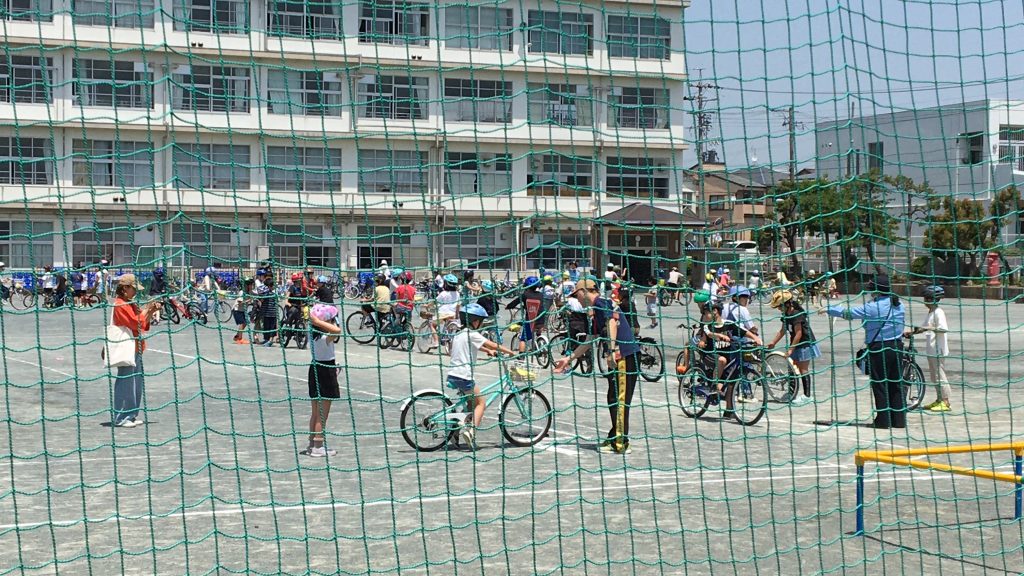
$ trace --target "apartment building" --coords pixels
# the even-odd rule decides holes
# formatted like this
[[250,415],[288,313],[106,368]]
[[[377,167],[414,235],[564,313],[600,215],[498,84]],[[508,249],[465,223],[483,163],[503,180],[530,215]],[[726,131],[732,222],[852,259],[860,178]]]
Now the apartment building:
[[97,261],[131,262],[141,245],[187,245],[194,267],[221,260],[226,266],[270,256],[286,266],[312,265],[369,268],[382,258],[418,267],[455,264],[514,269],[559,266],[571,258],[590,265],[596,251],[680,254],[680,234],[654,225],[597,226],[594,222],[637,203],[688,216],[695,200],[681,165],[687,116],[684,110],[683,2],[479,2],[457,0],[449,4],[407,1],[145,0],[3,0],[5,48],[0,64],[0,258],[14,268]]
[[[905,175],[918,182],[927,182],[937,194],[988,202],[995,192],[1011,185],[1021,186],[1024,182],[1024,101],[988,99],[947,104],[930,108],[910,109],[816,124],[817,172],[826,178],[841,179],[875,170],[886,175]],[[918,206],[922,200],[891,194],[889,207],[892,213],[903,218],[908,211],[907,202]],[[913,244],[921,246],[924,226],[918,221],[913,223],[910,233]],[[1010,222],[1004,232],[1006,238],[1024,231],[1018,222]]]

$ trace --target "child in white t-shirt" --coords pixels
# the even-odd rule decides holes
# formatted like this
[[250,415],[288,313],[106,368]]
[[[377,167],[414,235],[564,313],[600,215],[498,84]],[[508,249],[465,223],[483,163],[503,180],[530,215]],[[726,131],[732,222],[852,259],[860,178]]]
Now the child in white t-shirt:
[[478,331],[487,316],[486,310],[478,304],[468,304],[466,308],[467,325],[453,337],[450,358],[450,365],[447,375],[447,385],[464,395],[471,396],[468,405],[473,407],[473,415],[472,422],[465,425],[461,432],[462,438],[471,449],[476,450],[475,431],[481,422],[486,406],[486,399],[480,395],[480,389],[474,378],[474,370],[477,359],[477,352],[483,348],[488,355],[501,353],[511,356],[515,353],[510,349],[489,340]]
[[906,334],[925,334],[925,351],[928,362],[930,382],[936,383],[937,399],[923,409],[935,412],[945,412],[951,410],[950,400],[951,390],[945,368],[945,359],[949,354],[947,335],[949,328],[945,313],[939,306],[939,301],[944,294],[944,289],[939,286],[929,286],[924,289],[924,302],[929,312],[923,325],[906,331]]
[[657,280],[653,278],[649,282],[649,288],[645,296],[646,311],[651,323],[650,328],[656,328],[658,324],[657,317],[659,312],[658,297],[659,286]]

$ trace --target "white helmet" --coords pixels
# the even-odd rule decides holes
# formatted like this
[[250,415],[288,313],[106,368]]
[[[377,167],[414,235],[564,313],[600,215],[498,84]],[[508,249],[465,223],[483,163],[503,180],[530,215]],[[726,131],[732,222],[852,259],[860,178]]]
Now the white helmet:
[[814,276],[816,273],[814,269],[810,269],[808,272],[808,273],[810,276]]
[[726,274],[728,274],[730,273],[730,269],[728,268],[726,268],[722,271]]
[[381,262],[380,266],[387,266],[388,264],[386,259],[382,259]]
[[4,262],[0,261],[0,268],[5,268],[6,266],[6,264]]

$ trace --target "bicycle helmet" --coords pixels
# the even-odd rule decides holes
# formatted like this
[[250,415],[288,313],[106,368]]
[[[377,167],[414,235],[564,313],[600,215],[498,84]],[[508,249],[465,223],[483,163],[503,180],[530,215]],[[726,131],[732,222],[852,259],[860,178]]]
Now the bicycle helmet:
[[472,318],[474,317],[482,319],[486,319],[488,316],[487,312],[480,304],[473,303],[466,306],[465,311],[468,317]]
[[491,292],[494,288],[493,284],[491,281],[487,280],[483,280],[481,283],[481,288],[486,292]]
[[743,286],[738,287],[734,288],[732,295],[734,299],[738,299],[742,297],[751,297],[751,293],[749,289]]
[[553,277],[550,275],[545,275],[543,278],[543,282],[547,284],[548,283],[552,283],[553,281]]
[[945,291],[943,287],[936,285],[932,285],[924,288],[923,291],[923,296],[926,301],[937,301],[945,296]]
[[291,275],[291,280],[293,283],[302,281],[302,274],[297,272]]
[[447,274],[443,277],[443,281],[448,284],[456,285],[460,283],[458,279],[454,274]]
[[713,281],[714,279],[714,274],[713,274],[709,272],[709,273],[706,274],[705,279],[709,281]]
[[328,278],[323,275],[321,275],[317,277],[316,281],[319,283],[324,284],[328,282]]
[[705,290],[699,290],[694,293],[693,301],[698,304],[705,304],[711,299],[711,295],[709,291]]
[[607,264],[607,269],[610,270],[614,269],[614,264],[610,263]]
[[5,268],[6,266],[6,264],[4,262],[0,261],[0,268]]
[[561,275],[562,278],[570,278],[571,274],[567,271],[563,271]]
[[816,275],[816,271],[814,269],[810,269],[808,272],[809,277],[810,276],[814,276]]
[[523,281],[523,288],[529,288],[536,285],[540,283],[539,277],[530,275],[526,277]]
[[392,274],[392,277],[399,277],[403,276],[405,272],[404,268],[398,267],[396,267],[391,270]]
[[156,276],[163,276],[165,271],[161,268],[157,268],[153,270],[153,275]]

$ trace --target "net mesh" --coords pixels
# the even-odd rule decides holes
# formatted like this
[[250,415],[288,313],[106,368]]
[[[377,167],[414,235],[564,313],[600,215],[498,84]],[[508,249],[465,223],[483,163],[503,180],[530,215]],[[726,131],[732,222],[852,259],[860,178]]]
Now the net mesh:
[[[1019,179],[1024,178],[1024,105],[1020,99],[1022,6],[993,0],[880,2],[748,2],[474,1],[4,0],[0,5],[0,256],[3,399],[0,457],[0,573],[647,573],[1022,572],[1020,525],[1009,508],[1021,485],[980,476],[854,460],[854,453],[1016,441],[1021,280]],[[628,280],[617,319],[643,338],[638,355],[609,367],[606,339],[559,374],[553,362],[574,351],[581,320],[552,313],[544,324],[523,325],[520,280],[549,275],[560,294],[563,271],[574,281]],[[464,272],[491,283],[498,310],[481,333],[519,353],[516,366],[480,354],[471,374],[488,406],[469,450],[466,399],[448,383],[455,327],[432,319],[485,302]],[[741,367],[718,374],[693,296],[701,288],[730,283],[751,288],[749,331],[797,362],[761,351],[721,357]],[[136,300],[160,303],[135,366],[113,367],[114,291],[129,272],[144,286]],[[289,290],[307,270],[339,308],[335,365],[326,363],[323,331]],[[409,324],[376,325],[392,302],[374,290],[375,272],[397,276],[408,270],[417,293]],[[1019,476],[1013,449],[916,454],[917,460]],[[885,273],[905,320],[855,321],[877,304],[868,280]],[[868,351],[870,379],[857,360],[866,341],[896,342],[903,327],[920,329],[901,354]],[[927,285],[943,287],[942,322],[923,299]],[[773,309],[785,289],[810,316]],[[459,276],[454,302],[433,281],[448,273]],[[711,394],[719,381],[732,382],[732,401]]]

